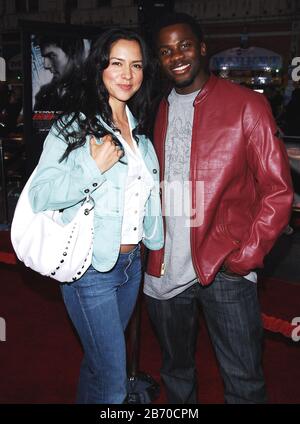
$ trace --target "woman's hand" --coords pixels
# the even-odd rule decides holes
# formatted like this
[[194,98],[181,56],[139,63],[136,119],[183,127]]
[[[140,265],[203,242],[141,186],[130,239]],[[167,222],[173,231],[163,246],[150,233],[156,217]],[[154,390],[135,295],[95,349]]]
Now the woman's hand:
[[105,172],[118,162],[123,155],[123,151],[120,147],[116,146],[112,140],[112,136],[108,134],[102,138],[103,143],[97,144],[95,137],[91,137],[90,144],[90,149],[91,155],[95,161],[101,173]]

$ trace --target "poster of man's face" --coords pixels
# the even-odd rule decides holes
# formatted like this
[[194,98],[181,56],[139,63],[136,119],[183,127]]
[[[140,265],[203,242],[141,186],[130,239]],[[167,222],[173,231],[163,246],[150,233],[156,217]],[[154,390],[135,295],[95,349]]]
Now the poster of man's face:
[[75,75],[82,66],[88,54],[90,45],[89,40],[76,37],[64,37],[44,35],[31,35],[32,76],[32,107],[34,112],[48,112],[54,113],[63,109],[64,103],[64,97],[67,93],[70,82]]
[[53,76],[52,79],[55,81],[59,81],[64,73],[64,72],[68,72],[68,68],[71,66],[69,59],[67,55],[60,47],[53,45],[48,45],[43,48],[41,52],[44,59],[44,68],[50,71]]
[[96,39],[102,31],[102,28],[87,26],[58,23],[21,21],[20,25],[22,33],[23,53],[24,88],[24,137],[26,141],[26,165],[28,176],[32,172],[38,161],[46,138],[57,116],[63,111],[69,111],[73,104],[74,93],[78,92],[78,84],[82,82],[82,73],[85,62],[89,53],[92,40]]

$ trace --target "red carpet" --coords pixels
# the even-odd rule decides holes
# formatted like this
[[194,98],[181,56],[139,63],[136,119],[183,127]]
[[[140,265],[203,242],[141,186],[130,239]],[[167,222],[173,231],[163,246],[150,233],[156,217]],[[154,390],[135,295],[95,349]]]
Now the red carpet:
[[[0,316],[6,320],[6,341],[0,341],[0,403],[73,403],[75,395],[77,376],[82,353],[80,346],[71,326],[62,303],[58,286],[54,281],[43,278],[21,265],[14,266],[0,265]],[[300,342],[296,343],[282,336],[265,331],[264,366],[270,403],[300,403],[300,369],[299,365],[300,353]],[[266,280],[260,286],[260,294],[262,309],[266,314],[289,320],[300,315],[299,305],[300,285],[295,285],[275,280]],[[202,323],[199,338],[199,345],[197,354],[199,379],[199,397],[201,403],[223,403],[223,388],[218,369],[205,327]],[[150,327],[144,306],[142,310],[140,370],[148,373],[159,381],[160,355],[158,345]],[[165,403],[164,389],[156,403]]]
[[0,263],[13,264],[11,265],[16,264],[17,260],[16,256],[13,250],[10,239],[10,232],[6,231],[0,231]]
[[[0,245],[0,316],[6,322],[6,341],[0,341],[0,403],[73,403],[75,395],[77,377],[82,353],[79,343],[66,314],[57,283],[42,277],[20,264],[14,266],[5,264],[14,262],[9,243],[9,232],[1,232]],[[300,342],[294,342],[280,334],[265,331],[264,366],[270,403],[300,403],[300,389],[298,385],[300,378],[299,360],[300,356]],[[260,297],[263,313],[290,322],[295,317],[300,316],[299,304],[300,284],[292,284],[273,279],[266,279],[260,283]],[[206,404],[223,402],[223,387],[218,368],[205,326],[202,319],[199,336],[197,358],[199,381],[199,401]],[[160,355],[158,344],[152,330],[144,307],[142,308],[140,370],[146,372],[159,381]],[[164,403],[166,399],[162,386],[160,398],[154,403]]]

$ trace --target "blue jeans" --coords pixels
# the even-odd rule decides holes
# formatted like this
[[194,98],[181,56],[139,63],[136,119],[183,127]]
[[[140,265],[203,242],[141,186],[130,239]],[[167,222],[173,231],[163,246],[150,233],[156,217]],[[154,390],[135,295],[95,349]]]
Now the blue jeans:
[[234,404],[245,403],[264,403],[266,399],[265,386],[261,363],[262,357],[262,339],[263,331],[259,305],[257,297],[257,287],[255,283],[249,281],[242,277],[230,277],[218,272],[213,283],[208,286],[204,287],[197,283],[173,298],[166,300],[159,300],[146,296],[148,311],[155,328],[162,352],[162,362],[161,375],[165,384],[169,403],[180,404],[197,403],[197,376],[195,358],[197,341],[199,306],[201,306],[204,314],[213,346],[215,350],[224,384],[225,402]]
[[120,254],[117,262],[113,269],[108,272],[99,272],[91,266],[79,280],[73,283],[61,285],[62,294],[69,315],[79,335],[84,351],[84,355],[81,366],[77,396],[77,403],[90,404],[121,404],[127,396],[126,351],[124,332],[135,306],[141,279],[141,268],[140,245],[128,253]]

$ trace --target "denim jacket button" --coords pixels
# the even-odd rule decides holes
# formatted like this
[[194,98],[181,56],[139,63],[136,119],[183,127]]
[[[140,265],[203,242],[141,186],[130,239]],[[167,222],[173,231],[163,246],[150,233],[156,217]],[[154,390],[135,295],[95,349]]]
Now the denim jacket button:
[[153,173],[156,174],[157,174],[157,169],[153,169]]

